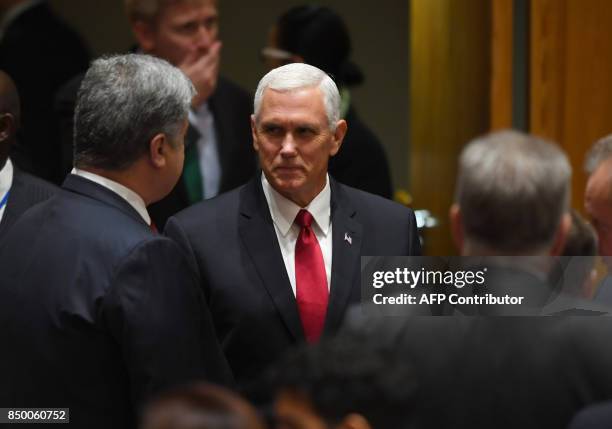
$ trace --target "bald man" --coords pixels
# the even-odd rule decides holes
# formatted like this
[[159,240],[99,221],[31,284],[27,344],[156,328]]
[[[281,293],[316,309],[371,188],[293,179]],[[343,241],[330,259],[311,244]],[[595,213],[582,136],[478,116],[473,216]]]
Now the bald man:
[[15,144],[16,136],[20,121],[20,100],[14,82],[5,72],[0,71],[0,243],[14,222],[30,207],[49,198],[57,192],[58,188],[53,185],[19,170],[12,164],[9,154],[11,147]]

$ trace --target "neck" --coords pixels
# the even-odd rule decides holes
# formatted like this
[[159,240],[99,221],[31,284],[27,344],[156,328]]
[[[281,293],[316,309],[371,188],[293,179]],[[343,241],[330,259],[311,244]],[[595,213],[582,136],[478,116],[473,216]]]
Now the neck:
[[153,200],[147,191],[147,187],[135,172],[130,168],[120,171],[104,169],[93,167],[76,167],[82,170],[104,177],[120,184],[128,188],[137,194],[142,198],[146,206],[153,202]]

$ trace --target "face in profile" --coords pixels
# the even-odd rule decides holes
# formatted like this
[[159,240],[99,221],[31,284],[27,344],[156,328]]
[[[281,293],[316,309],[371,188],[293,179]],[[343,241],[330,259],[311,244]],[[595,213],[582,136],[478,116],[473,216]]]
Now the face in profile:
[[301,207],[305,207],[325,187],[328,162],[330,156],[334,156],[338,151],[346,130],[346,121],[340,120],[335,131],[330,130],[321,90],[317,87],[310,87],[282,92],[267,88],[264,92],[258,118],[252,117],[251,121],[254,147],[258,154],[261,167],[267,179],[275,190]]
[[601,164],[594,172],[588,180],[585,196],[585,209],[597,234],[598,238],[599,253],[606,264],[608,268],[609,273],[612,273],[612,159],[609,159]]
[[181,1],[173,3],[162,9],[154,22],[144,24],[145,30],[139,33],[139,42],[144,51],[165,59],[174,65],[178,66],[184,63],[191,62],[207,54],[212,45],[218,39],[218,14],[215,0],[203,0],[201,1]]

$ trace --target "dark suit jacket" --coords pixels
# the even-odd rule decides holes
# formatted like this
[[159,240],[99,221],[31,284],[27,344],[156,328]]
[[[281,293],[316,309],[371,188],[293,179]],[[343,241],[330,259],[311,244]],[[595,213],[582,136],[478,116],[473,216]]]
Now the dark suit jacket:
[[139,405],[152,394],[166,387],[196,379],[205,379],[226,384],[232,380],[216,339],[210,317],[193,274],[176,243],[152,232],[135,210],[115,193],[81,177],[69,175],[58,195],[28,211],[13,227],[0,248],[2,271],[0,278],[0,340],[3,345],[0,355],[0,403],[7,407],[70,407],[70,422],[77,427],[98,428],[135,428],[135,414]]
[[49,183],[21,171],[14,166],[14,172],[13,181],[5,210],[0,223],[0,243],[1,243],[11,227],[26,210],[38,203],[46,200],[58,192],[59,188]]
[[568,429],[609,429],[612,425],[612,401],[608,401],[593,405],[586,408],[581,411],[573,418],[571,423],[568,427]]
[[[340,335],[358,335],[366,348],[369,338],[375,336],[377,343],[388,341],[389,349],[401,356],[400,361],[414,369],[417,390],[410,405],[414,418],[404,426],[424,429],[471,428],[521,429],[566,428],[573,415],[588,404],[612,398],[612,343],[608,340],[612,334],[612,319],[605,317],[398,317],[374,318],[360,316],[360,309],[351,310]],[[394,368],[390,367],[385,375],[392,376]]]
[[57,123],[53,108],[55,94],[62,85],[75,75],[82,72],[87,68],[90,59],[88,50],[76,32],[57,16],[45,2],[41,2],[17,17],[10,25],[0,43],[0,68],[8,73],[14,80],[21,99],[21,129],[18,135],[18,143],[23,146],[24,163],[16,162],[24,169],[30,168],[32,173],[45,179],[60,184],[64,176],[60,174],[61,151]]
[[[169,220],[166,229],[166,234],[178,242],[187,253],[200,277],[200,282],[210,306],[218,337],[239,384],[246,388],[270,363],[275,361],[287,348],[304,340],[304,335],[297,307],[258,174],[245,186],[187,209]],[[331,179],[331,210],[333,233],[332,268],[329,304],[324,333],[331,334],[338,329],[347,305],[360,301],[360,255],[419,255],[420,245],[413,213],[409,209],[379,197],[339,184]],[[352,243],[345,240],[345,233],[351,237]]]
[[[226,79],[220,77],[215,91],[208,101],[210,109],[214,117],[216,134],[221,168],[221,178],[220,193],[233,189],[247,182],[253,175],[256,169],[256,157],[252,145],[252,140],[250,126],[250,116],[252,112],[252,101],[250,95],[239,87]],[[77,94],[83,76],[79,76],[64,86],[58,94],[56,105],[61,124],[64,165],[64,171],[68,172],[72,167],[72,146],[73,118]],[[176,186],[167,197],[149,207],[150,214],[156,225],[161,231],[169,217],[190,205],[186,188],[182,176]],[[185,140],[185,144],[195,144],[198,138],[191,126]]]
[[353,107],[350,107],[346,116],[348,129],[340,150],[329,162],[329,173],[339,182],[352,187],[390,199],[393,198],[393,189],[389,165],[385,151],[380,141],[359,117]]

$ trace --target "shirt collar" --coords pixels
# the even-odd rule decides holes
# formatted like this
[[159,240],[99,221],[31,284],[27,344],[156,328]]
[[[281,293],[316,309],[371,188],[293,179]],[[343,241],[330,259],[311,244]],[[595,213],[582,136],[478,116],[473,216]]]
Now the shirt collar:
[[0,201],[10,189],[12,185],[13,179],[13,166],[9,157],[4,166],[0,171]]
[[[262,171],[262,185],[265,197],[269,206],[272,219],[282,236],[286,236],[291,227],[294,223],[295,218],[302,207],[299,206],[276,191],[270,184]],[[330,187],[329,178],[326,174],[326,184],[320,193],[304,209],[308,210],[312,215],[316,224],[321,231],[326,236],[329,230],[330,224],[330,213],[331,215],[330,202],[331,192]]]
[[30,0],[18,4],[14,6],[5,13],[0,23],[0,41],[3,37],[5,32],[12,22],[16,20],[19,16],[29,9],[37,5],[43,1],[41,0]]
[[152,223],[146,207],[144,200],[135,192],[121,184],[110,179],[93,173],[75,168],[71,172],[71,173],[89,180],[98,184],[108,189],[117,194],[129,203],[138,213],[148,225]]

